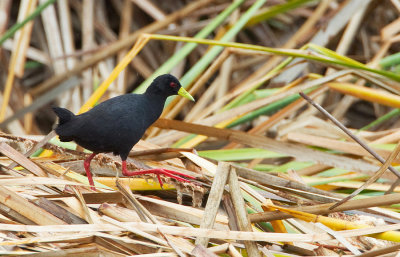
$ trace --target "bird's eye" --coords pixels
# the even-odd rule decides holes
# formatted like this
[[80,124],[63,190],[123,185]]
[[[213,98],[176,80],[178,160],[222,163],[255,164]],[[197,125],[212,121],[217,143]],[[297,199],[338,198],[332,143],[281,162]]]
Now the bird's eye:
[[170,85],[170,87],[174,88],[178,86],[175,82],[171,82]]

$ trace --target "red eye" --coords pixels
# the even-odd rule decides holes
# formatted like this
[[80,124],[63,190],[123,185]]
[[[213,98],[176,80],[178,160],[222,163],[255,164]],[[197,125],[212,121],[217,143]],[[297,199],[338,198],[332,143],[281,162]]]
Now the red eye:
[[171,82],[170,85],[170,87],[174,88],[178,86],[175,82]]

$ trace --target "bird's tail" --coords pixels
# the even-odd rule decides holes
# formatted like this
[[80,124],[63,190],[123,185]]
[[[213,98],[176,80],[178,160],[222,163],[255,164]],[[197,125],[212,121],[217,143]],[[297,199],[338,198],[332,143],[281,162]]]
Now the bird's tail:
[[52,107],[53,110],[59,118],[59,125],[62,125],[72,120],[75,116],[72,112],[64,108],[58,107]]

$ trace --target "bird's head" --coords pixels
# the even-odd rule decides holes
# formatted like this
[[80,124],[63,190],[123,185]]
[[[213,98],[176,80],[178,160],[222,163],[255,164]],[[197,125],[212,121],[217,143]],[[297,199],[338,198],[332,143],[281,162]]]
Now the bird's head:
[[178,79],[172,75],[168,74],[157,76],[151,84],[146,91],[146,93],[151,93],[156,94],[163,95],[167,97],[173,95],[179,95],[189,99],[190,100],[194,101],[194,99],[181,85]]

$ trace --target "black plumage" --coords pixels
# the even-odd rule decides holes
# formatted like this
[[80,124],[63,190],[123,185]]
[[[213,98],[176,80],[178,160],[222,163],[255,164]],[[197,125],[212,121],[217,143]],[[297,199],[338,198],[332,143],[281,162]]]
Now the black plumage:
[[59,123],[55,130],[61,141],[65,142],[70,141],[74,141],[79,145],[93,152],[85,161],[84,166],[89,179],[90,185],[94,185],[90,170],[90,161],[97,153],[110,152],[120,156],[122,160],[122,170],[124,175],[135,175],[149,173],[164,174],[179,179],[183,179],[177,175],[185,175],[177,172],[157,169],[135,172],[128,172],[126,169],[126,160],[131,149],[141,138],[148,127],[156,121],[160,116],[162,112],[167,98],[172,95],[180,95],[193,100],[192,96],[185,90],[174,76],[166,74],[156,78],[148,88],[144,94],[128,94],[115,97],[105,101],[99,104],[87,112],[79,115],[75,115],[67,109],[57,107],[53,107],[54,111],[59,118]]

